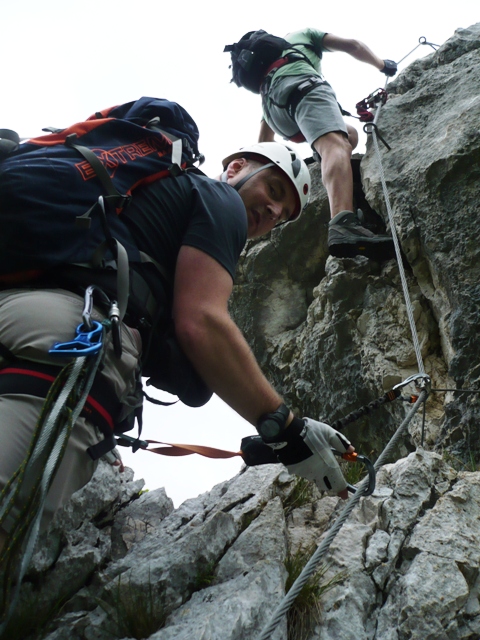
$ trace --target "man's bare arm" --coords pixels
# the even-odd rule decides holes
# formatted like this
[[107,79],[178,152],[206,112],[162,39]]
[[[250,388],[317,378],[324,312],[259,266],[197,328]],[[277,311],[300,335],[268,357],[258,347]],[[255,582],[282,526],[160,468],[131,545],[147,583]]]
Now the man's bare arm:
[[260,415],[276,410],[283,400],[265,378],[242,334],[228,313],[228,302],[233,286],[230,274],[214,259],[196,248],[183,245],[178,256],[175,281],[173,315],[177,337],[184,351],[208,386],[238,413],[255,426]]
[[348,54],[360,61],[370,64],[380,70],[382,70],[385,64],[383,60],[377,56],[362,42],[354,39],[347,39],[336,36],[328,32],[324,37],[323,44],[328,51],[340,51]]

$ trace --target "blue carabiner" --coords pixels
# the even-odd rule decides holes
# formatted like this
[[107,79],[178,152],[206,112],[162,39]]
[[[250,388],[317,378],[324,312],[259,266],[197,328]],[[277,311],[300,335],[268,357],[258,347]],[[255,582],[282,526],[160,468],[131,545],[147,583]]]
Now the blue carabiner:
[[49,351],[50,355],[55,355],[63,357],[70,356],[77,357],[93,355],[97,354],[100,350],[102,346],[103,326],[99,321],[92,321],[92,330],[82,331],[85,326],[83,323],[79,324],[76,329],[76,336],[72,341],[63,343],[59,342],[55,343]]

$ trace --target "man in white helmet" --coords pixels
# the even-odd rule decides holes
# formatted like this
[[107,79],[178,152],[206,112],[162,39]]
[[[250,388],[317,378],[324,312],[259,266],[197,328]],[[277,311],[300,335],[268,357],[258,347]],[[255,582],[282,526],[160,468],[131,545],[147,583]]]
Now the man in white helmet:
[[[116,395],[124,410],[135,406],[135,372],[142,360],[142,375],[150,378],[153,385],[175,393],[187,404],[198,406],[205,403],[214,392],[242,416],[257,428],[263,440],[293,472],[314,480],[320,488],[347,497],[347,486],[331,450],[354,451],[349,441],[330,427],[312,420],[295,417],[264,376],[242,334],[229,315],[228,302],[232,290],[236,264],[247,239],[261,236],[280,224],[296,219],[307,204],[310,188],[310,175],[304,162],[284,144],[269,142],[246,147],[226,158],[221,176],[214,180],[189,170],[175,178],[157,181],[141,189],[125,213],[126,223],[137,246],[160,265],[166,282],[173,283],[171,288],[158,281],[158,273],[149,262],[140,273],[157,298],[165,300],[163,311],[153,328],[143,330],[141,322],[135,323],[135,313],[128,313],[121,327],[124,348],[121,360],[115,360],[112,347],[107,351],[102,375],[113,377]],[[72,291],[57,288],[49,290],[13,290],[0,292],[0,344],[0,362],[10,354],[37,365],[50,363],[48,350],[55,340],[66,340],[81,313],[83,298]],[[0,394],[0,491],[21,462],[43,400],[24,388],[21,393],[11,389],[7,395]],[[47,498],[43,527],[72,493],[88,482],[97,464],[86,451],[94,451],[99,439],[94,418],[84,416],[78,419],[68,444],[66,453]],[[92,318],[101,321],[105,315],[101,308],[94,310]],[[0,549],[8,528],[8,522],[0,533]],[[15,330],[21,318],[21,332]]]

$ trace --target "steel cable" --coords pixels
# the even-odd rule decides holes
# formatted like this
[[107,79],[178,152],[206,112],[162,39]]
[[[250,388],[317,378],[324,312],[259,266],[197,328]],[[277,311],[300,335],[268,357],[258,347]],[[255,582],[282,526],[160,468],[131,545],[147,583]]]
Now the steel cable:
[[[323,541],[318,547],[287,594],[275,610],[269,623],[263,630],[257,640],[268,640],[291,606],[308,580],[314,573],[320,561],[326,553],[336,536],[362,496],[368,485],[368,477],[362,481],[356,492],[351,498],[327,534]],[[376,471],[384,464],[397,443],[422,403],[426,400],[427,392],[422,390],[417,400],[377,460],[374,466]]]

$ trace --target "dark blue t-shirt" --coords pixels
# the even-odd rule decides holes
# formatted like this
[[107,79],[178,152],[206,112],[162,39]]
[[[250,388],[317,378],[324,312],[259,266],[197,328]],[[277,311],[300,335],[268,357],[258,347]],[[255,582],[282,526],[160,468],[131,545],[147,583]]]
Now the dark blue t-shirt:
[[197,248],[217,260],[230,274],[234,278],[236,265],[247,238],[247,218],[243,201],[235,190],[227,184],[209,178],[205,176],[187,172],[176,178],[170,177],[156,182],[135,192],[132,202],[122,215],[139,249],[146,253],[162,265],[173,278],[178,254],[182,245],[187,245]]

